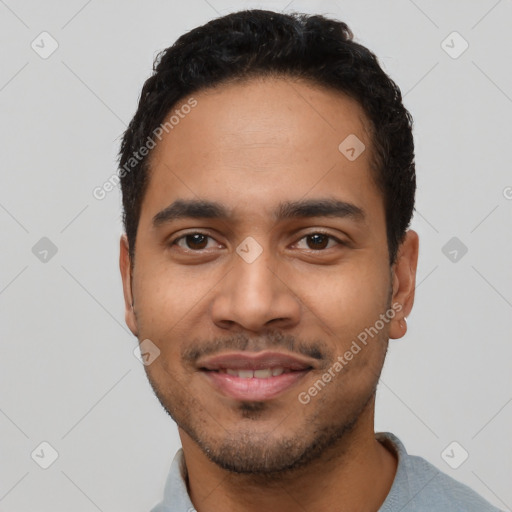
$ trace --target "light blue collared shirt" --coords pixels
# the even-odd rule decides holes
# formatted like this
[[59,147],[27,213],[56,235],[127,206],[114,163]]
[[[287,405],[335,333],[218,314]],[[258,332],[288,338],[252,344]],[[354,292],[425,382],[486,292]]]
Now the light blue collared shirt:
[[[490,504],[469,487],[455,480],[441,471],[421,457],[409,455],[401,441],[394,434],[387,432],[376,433],[377,439],[396,452],[398,459],[397,471],[391,488],[384,502],[378,512],[498,512],[501,511]],[[188,494],[186,484],[187,472],[182,448],[174,456],[165,486],[163,501],[154,507],[150,512],[194,512],[195,510]]]

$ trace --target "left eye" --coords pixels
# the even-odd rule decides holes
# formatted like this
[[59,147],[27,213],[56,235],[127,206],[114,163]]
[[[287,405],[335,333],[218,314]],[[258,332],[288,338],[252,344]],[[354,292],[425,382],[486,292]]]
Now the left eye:
[[307,246],[308,244],[308,249],[315,250],[321,250],[333,247],[328,245],[330,240],[339,243],[337,244],[342,244],[342,242],[336,238],[330,235],[323,233],[313,233],[304,236],[299,240],[306,240]]
[[[170,245],[177,245],[183,249],[198,252],[207,248],[208,248],[208,239],[214,240],[211,236],[198,232],[184,235],[174,240]],[[330,235],[319,232],[309,234],[302,237],[297,244],[299,244],[302,240],[306,240],[307,249],[315,251],[324,250],[330,248],[334,245],[339,244],[344,244],[340,240]],[[329,245],[329,242],[334,242],[333,244]]]

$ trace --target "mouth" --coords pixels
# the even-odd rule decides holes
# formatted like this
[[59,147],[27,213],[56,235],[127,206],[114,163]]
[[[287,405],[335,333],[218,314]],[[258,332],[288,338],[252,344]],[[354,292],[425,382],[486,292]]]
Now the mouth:
[[301,380],[314,368],[315,362],[311,360],[293,355],[274,352],[255,353],[239,352],[237,353],[223,354],[213,357],[204,359],[199,361],[198,368],[212,386],[223,395],[238,400],[264,401],[272,399],[289,390]]

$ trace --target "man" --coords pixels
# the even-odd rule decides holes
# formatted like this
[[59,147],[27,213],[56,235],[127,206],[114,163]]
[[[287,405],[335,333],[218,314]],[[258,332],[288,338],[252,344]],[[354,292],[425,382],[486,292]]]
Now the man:
[[389,340],[404,336],[413,303],[419,236],[408,228],[414,208],[415,176],[412,118],[402,104],[400,90],[383,71],[371,51],[354,42],[347,25],[321,16],[291,15],[255,10],[230,14],[187,33],[161,55],[142,91],[138,109],[124,136],[119,158],[126,234],[120,240],[120,261],[128,326],[141,343],[146,359],[145,369],[156,396],[178,426],[183,448],[173,460],[163,500],[153,511],[357,511],[497,511],[473,491],[445,475],[422,458],[410,456],[394,434],[374,432],[375,395]]

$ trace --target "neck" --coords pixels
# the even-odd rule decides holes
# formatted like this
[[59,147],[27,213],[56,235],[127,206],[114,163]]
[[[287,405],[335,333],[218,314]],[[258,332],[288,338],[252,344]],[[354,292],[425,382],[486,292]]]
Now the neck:
[[266,475],[237,474],[225,470],[210,461],[194,441],[179,428],[188,474],[187,485],[190,497],[197,512],[257,511],[274,512],[299,508],[313,512],[324,510],[374,512],[378,511],[390,490],[396,473],[397,463],[396,456],[375,439],[373,420],[373,407],[369,407],[369,416],[361,415],[356,426],[350,431],[345,433],[337,443],[325,450],[321,457],[298,469],[278,474]]

